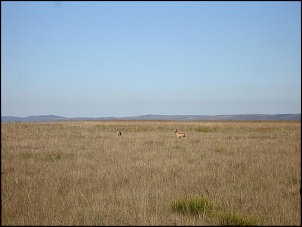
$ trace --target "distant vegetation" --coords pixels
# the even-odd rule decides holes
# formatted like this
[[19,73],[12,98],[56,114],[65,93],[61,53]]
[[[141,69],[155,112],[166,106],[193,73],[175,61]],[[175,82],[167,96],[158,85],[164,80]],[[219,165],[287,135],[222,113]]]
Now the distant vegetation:
[[[178,226],[191,225],[203,226],[224,225],[242,226],[247,225],[273,225],[301,226],[301,121],[200,121],[190,122],[168,121],[58,121],[43,123],[1,123],[1,225],[8,225],[146,225],[174,225]],[[175,129],[186,133],[186,137],[178,139],[175,135]],[[117,128],[122,132],[122,136],[117,136]]]

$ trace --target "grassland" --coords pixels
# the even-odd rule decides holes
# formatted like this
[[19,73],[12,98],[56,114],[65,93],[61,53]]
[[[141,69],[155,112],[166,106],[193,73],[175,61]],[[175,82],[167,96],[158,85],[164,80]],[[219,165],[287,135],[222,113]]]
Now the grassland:
[[[297,225],[301,225],[301,122],[279,122],[263,121],[243,122],[239,121],[229,122],[207,122],[131,121],[81,121],[75,122],[29,123],[1,123],[1,225]],[[175,128],[187,134],[185,138],[176,138]],[[123,132],[121,137],[116,137],[116,128]]]

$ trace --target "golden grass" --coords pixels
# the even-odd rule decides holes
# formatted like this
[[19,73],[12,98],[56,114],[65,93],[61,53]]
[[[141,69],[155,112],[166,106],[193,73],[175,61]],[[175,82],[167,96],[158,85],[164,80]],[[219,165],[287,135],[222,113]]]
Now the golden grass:
[[[246,224],[259,225],[301,225],[301,122],[280,122],[260,121],[256,122],[226,121],[214,122],[125,121],[81,121],[75,122],[29,123],[1,123],[1,225],[242,225]],[[176,127],[187,135],[181,139],[176,138],[174,131]],[[122,137],[116,137],[116,128],[122,131]],[[179,208],[184,204],[186,208]]]

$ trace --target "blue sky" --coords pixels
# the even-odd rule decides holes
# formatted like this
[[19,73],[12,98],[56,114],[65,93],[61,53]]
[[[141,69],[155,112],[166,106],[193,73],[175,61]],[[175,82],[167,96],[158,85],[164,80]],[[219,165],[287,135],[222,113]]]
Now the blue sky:
[[301,1],[254,2],[250,1],[242,2],[192,2],[182,1],[154,2],[150,1],[134,2],[63,2],[1,2],[1,116],[57,115],[68,117],[122,117],[149,114],[176,115],[180,114],[199,115],[256,114],[301,113]]

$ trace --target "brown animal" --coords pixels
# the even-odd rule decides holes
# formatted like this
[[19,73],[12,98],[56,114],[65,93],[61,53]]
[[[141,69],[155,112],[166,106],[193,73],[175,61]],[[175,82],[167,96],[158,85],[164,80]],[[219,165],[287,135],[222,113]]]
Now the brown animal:
[[181,138],[185,137],[185,133],[179,132],[177,132],[177,128],[175,131],[177,138]]
[[120,132],[117,128],[116,132],[117,136],[121,136],[121,130]]

